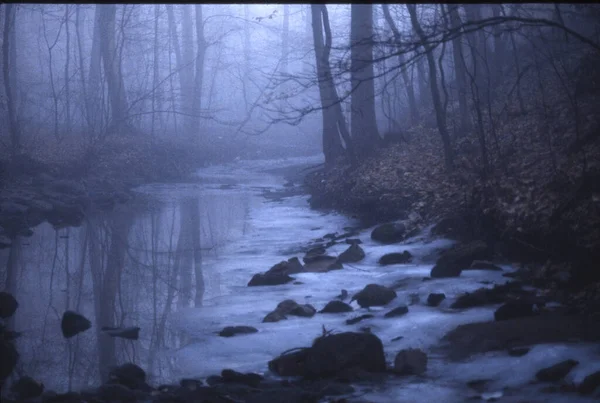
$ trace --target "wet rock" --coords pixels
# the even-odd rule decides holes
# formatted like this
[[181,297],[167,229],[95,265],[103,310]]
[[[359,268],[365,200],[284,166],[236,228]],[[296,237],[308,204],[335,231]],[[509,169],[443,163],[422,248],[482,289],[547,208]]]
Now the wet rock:
[[352,263],[357,262],[365,258],[365,254],[364,250],[357,244],[355,243],[350,245],[350,247],[340,254],[337,260],[342,263]]
[[397,295],[395,291],[390,288],[383,286],[375,284],[369,284],[364,288],[352,297],[351,301],[356,300],[358,304],[362,307],[381,306],[385,305],[393,300]]
[[516,282],[510,282],[503,285],[497,285],[492,288],[480,288],[471,293],[466,293],[458,297],[456,301],[451,306],[451,308],[458,309],[462,309],[480,306],[499,304],[505,302],[509,297],[516,296],[526,296],[531,294],[531,293],[522,289],[522,283],[514,281]]
[[579,364],[579,362],[575,360],[569,359],[546,368],[539,370],[535,375],[537,380],[544,382],[556,382],[564,378],[573,368]]
[[403,264],[409,263],[412,259],[412,255],[407,251],[400,253],[390,253],[385,255],[380,258],[378,262],[380,265]]
[[450,249],[443,252],[432,269],[430,275],[432,278],[459,277],[462,270],[469,267],[474,260],[484,260],[490,255],[490,251],[486,243],[482,241],[475,241],[458,245]]
[[408,313],[409,311],[408,307],[406,306],[399,306],[386,313],[384,316],[386,318],[390,318],[395,317],[402,316]]
[[301,348],[299,349],[294,349],[283,353],[279,356],[268,363],[269,370],[280,376],[303,376],[305,373],[305,362],[310,348]]
[[431,234],[435,236],[446,237],[451,239],[460,240],[467,239],[470,234],[468,223],[460,216],[453,215],[444,218],[435,225],[431,230]]
[[135,392],[129,388],[121,384],[113,383],[107,383],[99,387],[97,391],[97,395],[102,401],[117,402],[132,402],[137,400],[137,396]]
[[353,311],[353,308],[349,305],[341,301],[337,300],[333,300],[328,303],[327,304],[320,312],[321,313],[340,313]]
[[335,299],[343,300],[347,298],[348,296],[348,291],[344,289],[342,289],[340,294],[334,298],[337,298]]
[[345,323],[348,325],[352,325],[357,323],[365,319],[373,318],[375,316],[370,314],[365,314],[349,319],[347,319]]
[[318,338],[308,352],[304,365],[305,377],[313,379],[318,378],[325,378],[334,376],[341,371],[348,368],[356,367],[369,372],[382,372],[386,370],[386,365],[383,347],[381,340],[373,334],[369,333],[365,333],[345,332],[326,336]]
[[146,374],[144,370],[137,365],[131,363],[127,363],[113,368],[109,371],[109,378],[110,382],[122,385],[134,390],[138,389],[143,391],[151,389],[146,383]]
[[295,279],[284,273],[268,272],[266,273],[258,273],[254,275],[248,284],[248,286],[269,286],[280,285],[288,283]]
[[555,313],[545,313],[533,317],[519,318],[500,321],[493,321],[465,324],[459,326],[445,335],[441,340],[446,343],[444,347],[451,358],[458,359],[464,359],[472,355],[491,351],[506,350],[512,347],[521,347],[546,343],[559,343],[568,342],[575,339],[590,342],[600,342],[600,320],[589,316],[563,315]]
[[600,371],[597,371],[585,377],[581,384],[579,385],[577,390],[580,394],[587,395],[591,394],[600,387]]
[[61,393],[59,394],[55,392],[51,391],[47,391],[42,394],[41,399],[42,403],[82,403],[86,401],[83,398],[80,393],[74,392]]
[[345,243],[352,245],[355,244],[362,244],[362,241],[358,238],[347,238],[345,241]]
[[8,235],[4,233],[4,232],[1,227],[0,230],[0,249],[2,249],[10,247],[12,244],[12,242]]
[[42,395],[44,391],[44,385],[36,381],[32,378],[28,376],[23,376],[11,385],[11,391],[19,400],[23,400],[32,399]]
[[466,385],[471,389],[472,389],[480,393],[484,392],[487,388],[488,384],[492,382],[492,380],[488,379],[475,379],[477,380],[468,381]]
[[285,300],[277,305],[276,310],[284,315],[290,315],[304,317],[311,317],[315,315],[316,309],[312,305],[308,304],[299,304],[292,300]]
[[64,338],[70,338],[91,328],[91,322],[86,318],[82,315],[73,311],[66,311],[63,315],[61,323],[61,328]]
[[394,372],[400,375],[419,375],[424,373],[427,368],[427,355],[419,349],[406,349],[400,351],[396,356],[394,362]]
[[378,242],[385,244],[389,244],[401,242],[405,239],[407,230],[405,225],[402,223],[388,223],[377,226],[372,232],[371,235],[371,239]]
[[256,387],[260,384],[263,379],[261,375],[253,373],[242,373],[229,369],[224,369],[221,374],[221,376],[224,382],[235,383],[246,385],[252,387]]
[[5,319],[11,317],[16,311],[19,305],[17,301],[12,294],[2,291],[0,294],[0,318]]
[[317,272],[319,273],[342,269],[343,267],[336,257],[326,255],[322,255],[312,259],[304,265],[304,272]]
[[102,327],[101,330],[108,334],[108,335],[112,337],[117,337],[132,340],[139,340],[139,335],[140,327],[128,327],[122,328],[106,327]]
[[258,332],[259,331],[255,328],[250,326],[226,326],[219,332],[219,336],[224,337],[231,337],[240,334],[249,334]]
[[[0,357],[2,357],[0,360],[0,384],[4,379],[8,378],[13,371],[17,363],[19,356],[17,352],[13,342],[6,340],[6,335],[2,334],[0,337]],[[1,332],[5,334],[5,330],[2,327]]]
[[514,357],[521,357],[527,354],[530,350],[530,348],[526,347],[517,347],[513,348],[510,348],[508,351],[508,355]]
[[180,380],[180,387],[193,391],[199,388],[203,385],[202,381],[198,379],[184,378]]
[[494,313],[494,317],[496,321],[512,319],[516,318],[533,316],[535,313],[533,309],[533,304],[527,302],[517,301],[510,301],[499,307]]
[[318,246],[308,250],[303,258],[304,264],[309,263],[314,260],[326,254],[326,249],[322,246]]
[[287,260],[288,261],[283,261],[275,265],[269,269],[266,273],[268,274],[289,275],[303,272],[304,268],[297,257],[294,257]]
[[287,316],[282,313],[279,311],[275,310],[266,315],[262,322],[265,323],[277,322],[283,320],[287,320]]
[[464,270],[483,270],[498,271],[502,271],[502,268],[496,265],[489,261],[483,260],[474,260],[469,267]]
[[432,307],[436,307],[440,305],[440,304],[446,297],[444,293],[430,293],[428,296],[427,301],[427,305],[428,305]]
[[[298,387],[286,387],[260,391],[257,393],[253,393],[247,396],[244,396],[244,402],[247,403],[318,403],[320,400],[318,395],[304,390]],[[210,400],[211,403],[222,403]],[[234,403],[234,401],[230,399],[230,403]]]

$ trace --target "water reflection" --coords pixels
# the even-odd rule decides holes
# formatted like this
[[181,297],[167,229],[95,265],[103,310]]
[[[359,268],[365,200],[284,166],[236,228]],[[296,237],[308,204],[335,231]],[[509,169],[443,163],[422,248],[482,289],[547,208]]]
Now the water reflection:
[[[216,191],[206,192],[194,189],[169,198],[158,197],[121,207],[109,213],[91,214],[81,227],[54,230],[49,224],[39,225],[32,237],[18,239],[10,249],[0,251],[2,288],[14,293],[20,304],[12,326],[24,334],[17,343],[21,358],[17,372],[32,376],[54,390],[80,389],[94,385],[106,378],[108,367],[123,362],[134,362],[146,369],[152,383],[171,381],[179,376],[173,352],[188,341],[170,325],[181,310],[202,306],[205,297],[221,295],[219,272],[202,263],[214,261],[221,247],[243,234],[249,224],[248,215],[253,197],[249,193]],[[93,321],[93,329],[68,340],[63,339],[60,329],[60,318],[66,309],[78,311]],[[103,326],[138,326],[142,329],[138,341],[113,338],[100,331]]]

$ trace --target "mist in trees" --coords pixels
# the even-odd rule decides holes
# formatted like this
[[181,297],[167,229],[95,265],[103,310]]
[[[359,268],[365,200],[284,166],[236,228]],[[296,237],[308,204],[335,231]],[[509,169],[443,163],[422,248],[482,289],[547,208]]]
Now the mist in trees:
[[[593,161],[586,153],[586,147],[598,139],[597,122],[591,116],[590,96],[596,96],[600,61],[600,7],[587,4],[6,4],[0,4],[1,59],[0,92],[0,163],[6,160],[17,166],[42,158],[45,171],[78,155],[69,174],[92,173],[97,183],[111,182],[130,169],[137,185],[147,180],[138,160],[128,160],[131,149],[155,146],[161,166],[177,164],[177,158],[161,148],[164,144],[176,144],[193,155],[195,166],[251,158],[260,159],[322,155],[325,171],[341,165],[355,168],[393,149],[401,153],[408,144],[426,144],[419,159],[437,158],[445,177],[474,186],[529,170],[528,156],[536,154],[548,160],[558,188],[564,182],[584,184]],[[23,342],[34,352],[58,337],[45,327],[49,317],[58,317],[56,307],[81,310],[103,326],[119,327],[134,319],[147,327],[141,348],[109,336],[98,327],[77,342],[61,345],[68,357],[67,383],[85,387],[86,378],[107,380],[109,368],[125,357],[142,358],[156,379],[167,379],[177,368],[163,352],[184,347],[189,340],[168,328],[173,313],[200,306],[218,283],[218,273],[206,270],[206,261],[226,237],[220,231],[244,232],[237,222],[248,214],[249,201],[241,200],[201,200],[197,197],[182,197],[165,209],[118,210],[86,217],[79,228],[46,229],[36,255],[26,252],[27,233],[15,231],[4,254],[3,283],[8,291],[17,289],[21,279],[31,280],[24,291],[34,299],[22,309],[40,326]],[[63,368],[43,351],[29,365],[28,369]],[[570,150],[562,156],[578,175],[567,178],[558,150]],[[126,161],[117,168],[107,166],[107,153]],[[474,191],[464,199],[492,198]],[[528,182],[513,180],[526,188]]]

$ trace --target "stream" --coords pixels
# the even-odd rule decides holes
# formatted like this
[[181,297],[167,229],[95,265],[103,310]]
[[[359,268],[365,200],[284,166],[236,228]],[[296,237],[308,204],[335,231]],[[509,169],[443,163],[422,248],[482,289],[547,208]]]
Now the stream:
[[[390,377],[384,384],[357,384],[352,398],[375,402],[463,402],[476,395],[483,400],[542,402],[590,402],[595,400],[572,394],[539,394],[543,385],[530,383],[538,370],[570,357],[580,362],[565,378],[578,384],[587,374],[600,369],[598,344],[551,344],[534,346],[524,357],[510,357],[503,351],[479,355],[463,362],[451,362],[434,350],[442,336],[460,324],[491,320],[497,305],[458,311],[448,308],[457,295],[509,280],[502,273],[514,269],[509,265],[501,265],[503,271],[464,271],[460,277],[425,281],[439,251],[453,244],[451,240],[429,238],[428,229],[398,245],[380,245],[370,239],[371,228],[361,229],[355,238],[360,238],[367,257],[360,262],[326,273],[303,273],[292,275],[297,281],[280,286],[247,287],[251,276],[295,255],[301,258],[311,240],[357,227],[357,221],[343,215],[310,210],[306,194],[277,199],[264,197],[264,192],[284,190],[285,179],[278,172],[288,167],[317,165],[321,157],[260,161],[244,161],[204,168],[186,183],[145,185],[137,189],[141,199],[110,213],[92,214],[81,227],[56,230],[46,223],[35,228],[33,237],[21,239],[18,245],[19,279],[15,294],[20,304],[15,319],[15,328],[24,333],[17,345],[22,358],[18,369],[44,383],[48,390],[84,389],[98,384],[102,363],[134,361],[151,374],[152,385],[187,377],[206,377],[227,368],[245,372],[268,373],[267,362],[290,348],[309,346],[324,328],[336,331],[357,331],[366,326],[382,340],[390,366],[398,350],[417,347],[428,353],[428,369],[424,376]],[[398,297],[385,307],[369,309],[375,317],[347,326],[345,320],[368,312],[353,302],[354,312],[331,314],[318,313],[311,318],[294,317],[275,323],[262,323],[262,319],[286,298],[313,305],[319,311],[345,288],[352,295],[370,282],[395,287]],[[106,312],[116,317],[117,325],[141,327],[139,341],[103,338],[95,320]],[[60,318],[65,309],[77,310],[92,320],[93,329],[65,341],[60,332]],[[384,254],[406,250],[414,256],[412,263],[381,266],[376,262]],[[224,326],[253,325],[259,332],[227,338],[216,335]],[[409,306],[409,313],[401,317],[384,319],[382,314],[403,303]],[[442,291],[447,298],[436,308],[426,306],[427,295]],[[467,381],[489,380],[484,393],[469,389]],[[343,241],[327,250],[334,257],[349,247]],[[0,262],[8,258],[8,251],[0,251]],[[106,349],[112,343],[112,356]]]

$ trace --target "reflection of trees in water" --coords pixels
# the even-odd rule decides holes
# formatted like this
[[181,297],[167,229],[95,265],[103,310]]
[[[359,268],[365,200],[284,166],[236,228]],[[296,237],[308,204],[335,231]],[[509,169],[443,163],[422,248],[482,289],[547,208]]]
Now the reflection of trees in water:
[[[241,234],[248,211],[248,197],[187,197],[174,206],[161,205],[143,210],[134,206],[88,218],[81,227],[56,230],[46,224],[37,228],[33,237],[23,238],[10,249],[0,252],[2,288],[14,291],[20,304],[15,320],[15,328],[24,334],[17,344],[21,355],[19,370],[45,383],[47,388],[59,390],[84,388],[99,383],[101,374],[105,377],[109,366],[124,362],[134,362],[144,367],[156,383],[169,381],[180,375],[171,354],[185,342],[175,326],[169,324],[175,310],[202,306],[205,290],[219,295],[218,272],[203,273],[203,254],[217,256],[219,246]],[[60,317],[65,309],[77,310],[92,320],[94,328],[69,340],[64,340],[60,331]],[[140,326],[140,340],[134,341],[110,338],[100,331],[101,326]]]

